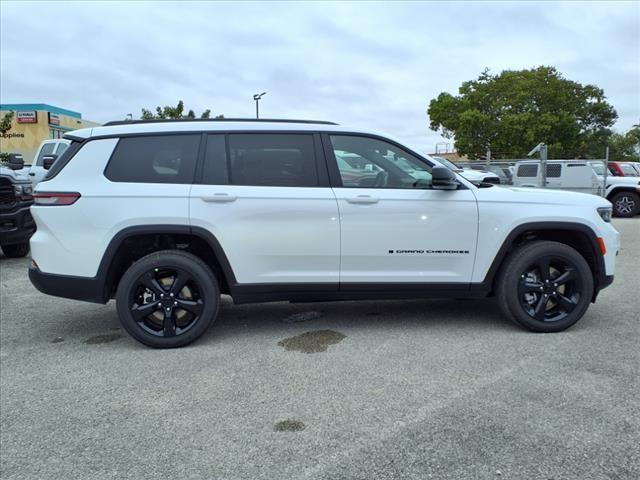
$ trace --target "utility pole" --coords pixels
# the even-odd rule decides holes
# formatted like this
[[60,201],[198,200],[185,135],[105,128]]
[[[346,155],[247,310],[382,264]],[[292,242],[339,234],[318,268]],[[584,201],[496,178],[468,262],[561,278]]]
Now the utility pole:
[[526,155],[530,157],[536,153],[538,153],[540,158],[541,176],[540,174],[541,182],[540,188],[546,188],[547,180],[547,148],[546,144],[541,142]]
[[261,92],[263,93],[253,95],[253,98],[256,103],[256,119],[260,118],[259,117],[259,103],[260,99],[268,92]]
[[491,151],[489,147],[488,147],[486,151],[486,166],[487,168],[490,166],[491,160]]
[[607,146],[605,150],[605,157],[604,164],[605,168],[604,170],[603,181],[602,196],[606,198],[606,190],[608,174],[609,154],[609,146]]

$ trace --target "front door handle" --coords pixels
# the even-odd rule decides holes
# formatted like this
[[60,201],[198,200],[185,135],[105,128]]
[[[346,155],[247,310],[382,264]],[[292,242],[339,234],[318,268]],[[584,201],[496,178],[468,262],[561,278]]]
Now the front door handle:
[[35,173],[33,172],[29,172],[30,177],[31,176],[35,176]]
[[347,203],[358,204],[373,204],[378,203],[379,199],[375,197],[373,197],[369,195],[357,195],[359,196],[346,198]]
[[237,196],[226,194],[228,193],[216,193],[209,195],[201,195],[201,199],[206,202],[225,203],[229,203],[237,200]]

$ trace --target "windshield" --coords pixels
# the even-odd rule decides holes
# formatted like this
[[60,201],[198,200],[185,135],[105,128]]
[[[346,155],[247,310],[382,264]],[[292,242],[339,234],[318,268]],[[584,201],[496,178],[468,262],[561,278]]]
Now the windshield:
[[620,164],[621,169],[625,176],[638,176],[637,172],[635,170],[632,165],[626,164]]
[[598,163],[592,163],[591,165],[594,172],[598,175],[604,175],[605,173],[605,169],[604,164]]

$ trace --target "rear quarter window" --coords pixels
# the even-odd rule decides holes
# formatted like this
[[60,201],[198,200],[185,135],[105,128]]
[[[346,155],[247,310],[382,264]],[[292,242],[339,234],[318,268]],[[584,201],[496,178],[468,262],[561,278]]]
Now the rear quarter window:
[[200,135],[154,135],[156,136],[126,137],[120,139],[105,170],[105,176],[110,180],[116,182],[189,184],[193,182],[200,140]]

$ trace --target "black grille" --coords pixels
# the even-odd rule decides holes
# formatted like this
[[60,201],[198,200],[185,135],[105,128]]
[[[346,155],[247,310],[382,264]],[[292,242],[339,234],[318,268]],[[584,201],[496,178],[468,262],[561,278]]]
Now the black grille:
[[16,200],[15,194],[14,187],[11,181],[5,178],[0,178],[0,207],[6,207],[15,204]]

